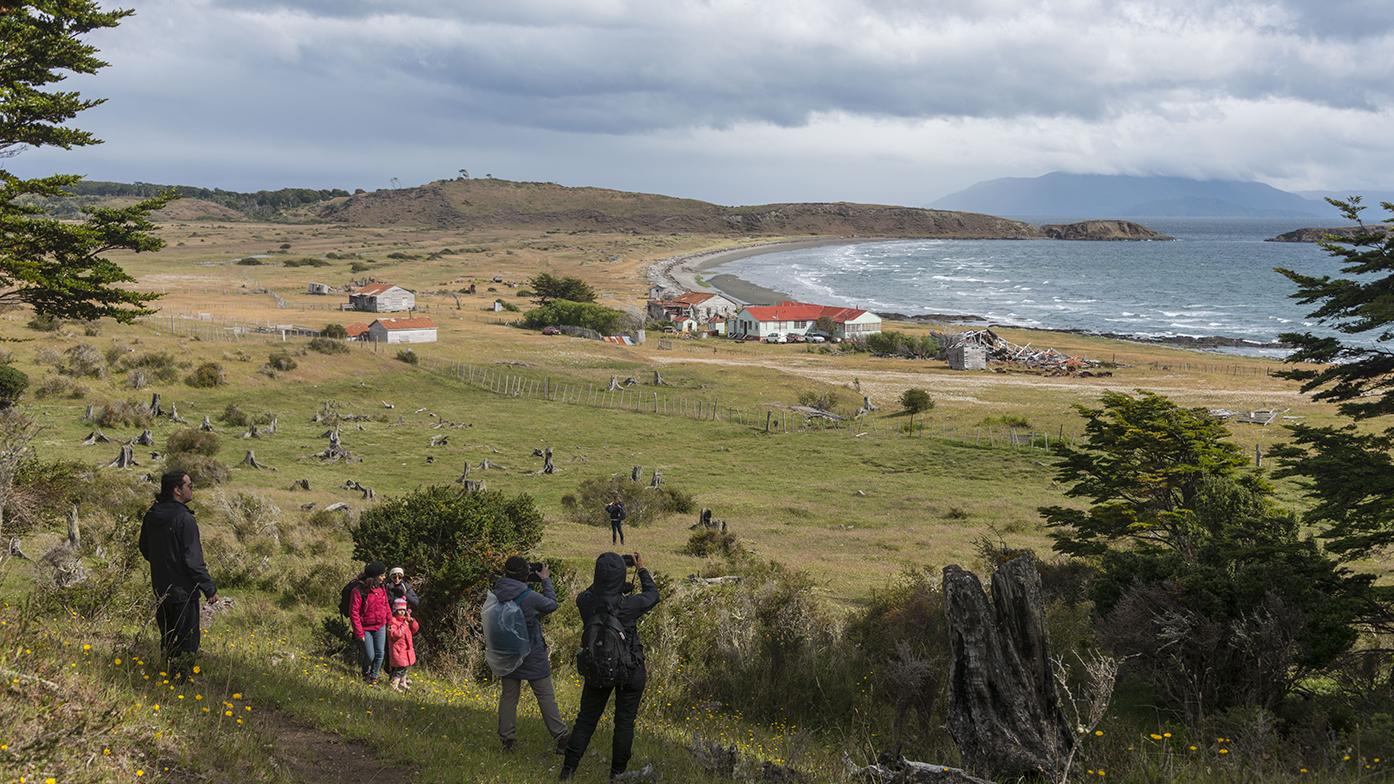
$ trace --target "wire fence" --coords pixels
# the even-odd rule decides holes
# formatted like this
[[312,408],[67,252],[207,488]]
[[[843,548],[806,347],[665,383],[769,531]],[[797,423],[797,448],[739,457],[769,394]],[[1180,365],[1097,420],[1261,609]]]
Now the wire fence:
[[913,431],[907,416],[905,424],[865,416],[830,418],[805,407],[775,406],[737,406],[713,397],[687,395],[665,391],[661,385],[634,384],[605,386],[569,378],[561,378],[504,365],[482,365],[421,358],[421,365],[459,380],[472,387],[507,397],[535,400],[705,422],[734,424],[772,434],[841,432],[853,437],[900,436],[933,437],[980,445],[1047,450],[1063,441],[1073,442],[1075,436],[1060,429],[1053,433],[1021,428],[983,426],[961,427],[931,420],[914,422]]

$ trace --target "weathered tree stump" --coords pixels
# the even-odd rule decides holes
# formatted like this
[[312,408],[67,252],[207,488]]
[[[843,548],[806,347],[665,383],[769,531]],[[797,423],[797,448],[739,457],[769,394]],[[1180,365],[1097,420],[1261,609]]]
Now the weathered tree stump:
[[161,397],[159,393],[153,393],[151,401],[148,409],[150,416],[157,418],[163,416],[163,411],[161,405]]
[[244,458],[239,465],[260,470],[274,470],[258,461],[255,456],[254,451],[250,449],[246,451]]
[[551,448],[547,447],[543,453],[544,464],[541,472],[546,475],[552,475],[555,471],[555,467],[553,461],[553,453]]
[[631,467],[630,480],[636,482],[641,481],[642,473],[642,467],[637,465]]
[[125,444],[121,446],[119,454],[105,467],[118,468],[123,469],[139,465],[135,459],[132,444]]
[[240,437],[244,439],[258,439],[261,437],[258,425],[252,424],[246,432]]
[[134,443],[143,446],[153,446],[155,442],[152,432],[148,429],[144,429],[140,435],[134,440]]
[[215,429],[208,415],[205,415],[198,429],[205,432],[214,432]]
[[99,430],[94,430],[87,435],[80,443],[84,446],[89,446],[101,443],[111,443],[112,439],[104,434]]
[[456,483],[463,484],[468,481],[470,470],[470,465],[467,460],[464,464],[462,474],[457,478]]
[[177,410],[177,403],[172,403],[169,413],[169,417],[172,422],[180,424],[187,424],[187,421],[180,416]]
[[944,568],[943,583],[950,637],[949,727],[968,770],[1004,779],[1039,775],[1057,781],[1075,739],[1058,701],[1049,653],[1039,578],[1033,556],[1027,553],[1000,566],[992,575],[992,604],[975,575],[955,565]]
[[480,470],[484,470],[497,469],[502,467],[496,464],[486,458],[481,461],[479,465]]
[[262,426],[261,432],[264,434],[271,435],[276,433],[278,428],[278,416],[272,416],[270,420],[266,425]]
[[439,435],[431,438],[430,441],[429,446],[433,447],[448,446],[449,440],[449,435]]
[[615,392],[620,390],[620,386],[617,377],[612,375],[608,386],[606,390],[608,392]]
[[649,486],[651,489],[655,489],[661,486],[663,479],[661,472],[656,469],[653,472]]
[[660,386],[665,385],[659,370],[655,369],[653,372],[653,382],[652,382],[654,386]]
[[94,417],[94,406],[91,402],[86,404],[85,412],[82,419],[88,422],[93,421]]
[[293,491],[308,491],[311,489],[309,480],[305,478],[293,481],[289,489]]
[[465,492],[470,493],[475,493],[483,491],[486,487],[485,482],[473,480],[466,480],[461,483]]

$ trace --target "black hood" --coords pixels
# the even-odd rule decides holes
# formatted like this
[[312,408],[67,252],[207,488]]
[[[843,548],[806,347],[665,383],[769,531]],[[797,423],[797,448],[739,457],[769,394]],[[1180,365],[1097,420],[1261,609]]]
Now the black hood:
[[493,585],[491,590],[497,596],[498,600],[503,602],[514,600],[528,589],[527,584],[507,576],[502,576]]
[[593,582],[590,589],[593,593],[603,596],[619,596],[623,591],[627,574],[627,567],[623,558],[619,554],[608,552],[599,556],[596,561]]

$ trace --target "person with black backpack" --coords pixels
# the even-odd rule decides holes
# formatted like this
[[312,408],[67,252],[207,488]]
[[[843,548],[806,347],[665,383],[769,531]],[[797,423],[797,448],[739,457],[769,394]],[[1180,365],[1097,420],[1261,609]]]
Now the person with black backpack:
[[390,616],[390,604],[383,584],[386,565],[378,560],[365,565],[364,571],[341,590],[340,613],[349,618],[354,638],[358,645],[362,676],[365,682],[372,685],[377,682],[385,660],[387,627]]
[[612,545],[616,544],[616,539],[622,547],[624,544],[624,537],[623,524],[627,517],[627,513],[623,501],[619,496],[615,495],[611,503],[604,508],[611,523]]
[[[560,780],[572,780],[612,692],[615,696],[614,728],[610,776],[624,774],[630,759],[636,719],[646,681],[644,653],[637,629],[638,620],[661,600],[657,587],[638,553],[626,557],[608,551],[597,558],[592,585],[576,597],[584,627],[581,647],[576,656],[577,671],[585,678],[579,709],[566,750]],[[626,577],[630,562],[635,568],[641,591],[637,595],[626,592]]]

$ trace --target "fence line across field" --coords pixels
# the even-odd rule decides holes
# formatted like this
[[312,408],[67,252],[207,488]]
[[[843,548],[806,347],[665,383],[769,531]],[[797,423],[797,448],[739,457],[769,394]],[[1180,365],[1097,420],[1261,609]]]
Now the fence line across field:
[[[823,419],[786,408],[766,407],[742,408],[708,398],[666,394],[651,387],[636,385],[611,389],[588,383],[512,372],[506,367],[424,359],[420,363],[429,369],[447,374],[472,386],[501,396],[531,399],[659,416],[680,417],[693,420],[736,424],[774,434],[839,431],[854,437],[891,435],[905,437],[907,430],[899,426],[862,418]],[[985,427],[959,428],[931,421],[916,423],[915,434],[981,445],[1044,449],[1074,437],[1060,429],[1053,433],[1021,429]]]

